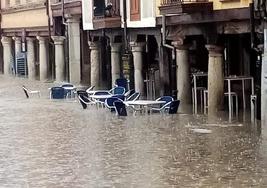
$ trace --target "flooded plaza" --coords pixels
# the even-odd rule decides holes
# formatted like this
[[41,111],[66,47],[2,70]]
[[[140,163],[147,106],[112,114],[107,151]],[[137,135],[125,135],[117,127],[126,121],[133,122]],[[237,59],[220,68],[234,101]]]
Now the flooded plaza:
[[[234,122],[230,124],[218,117],[217,123],[212,123],[203,115],[196,116],[183,114],[173,115],[134,115],[130,114],[124,118],[119,118],[105,109],[98,109],[92,105],[85,111],[76,100],[64,100],[60,101],[50,100],[48,87],[52,87],[52,83],[31,82],[22,78],[6,78],[1,75],[0,93],[0,187],[6,188],[25,187],[37,188],[42,187],[55,188],[59,187],[74,188],[131,187],[135,188],[160,187],[267,187],[267,132],[264,124],[262,127],[241,122]],[[27,100],[21,87],[23,84],[32,89],[41,90],[41,98],[35,97]]]

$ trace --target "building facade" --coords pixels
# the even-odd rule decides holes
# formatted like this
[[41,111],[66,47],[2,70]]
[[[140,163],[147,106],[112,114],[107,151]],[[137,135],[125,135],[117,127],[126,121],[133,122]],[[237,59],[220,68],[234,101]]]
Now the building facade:
[[[131,78],[130,85],[137,91],[141,92],[142,96],[148,96],[151,98],[155,98],[155,96],[165,92],[162,88],[163,83],[159,85],[160,77],[165,80],[160,70],[160,66],[163,67],[160,60],[161,42],[161,33],[160,28],[156,27],[156,17],[158,10],[157,1],[142,1],[137,0],[125,1],[120,0],[100,1],[85,0],[83,3],[83,26],[90,37],[89,43],[91,51],[91,64],[91,85],[95,85],[99,87],[111,87],[117,78],[124,76],[123,72],[127,72],[127,68],[130,70]],[[127,12],[126,16],[128,18],[124,21],[124,12]],[[165,90],[168,91],[168,86],[166,85]],[[99,68],[92,68],[93,65]]]
[[[233,75],[240,76],[250,76],[254,77],[255,87],[258,100],[258,114],[260,114],[260,97],[261,79],[256,75],[261,75],[261,71],[257,65],[257,61],[260,49],[256,47],[262,42],[262,36],[261,25],[255,17],[253,10],[253,5],[251,1],[220,1],[216,0],[210,1],[193,1],[187,2],[162,0],[159,8],[160,12],[163,16],[157,19],[157,24],[166,28],[166,41],[174,47],[176,51],[176,61],[177,63],[176,70],[178,98],[187,103],[190,103],[188,96],[191,94],[191,85],[190,73],[197,72],[207,72],[208,78],[205,86],[208,90],[208,104],[209,112],[216,112],[222,109],[223,100],[227,85],[223,78]],[[242,89],[241,84],[234,83],[233,88],[239,96],[242,96]],[[251,88],[249,84],[244,86],[246,94],[251,93]],[[250,104],[250,94],[246,99],[246,104]],[[187,71],[189,74],[183,74]]]
[[1,36],[2,48],[1,52],[3,53],[2,65],[4,74],[27,75],[31,79],[38,79],[45,81],[51,78],[52,72],[52,61],[50,61],[49,56],[50,49],[52,48],[49,42],[50,23],[49,16],[49,10],[44,0],[35,0],[31,1],[21,0],[7,0],[5,1],[1,1]]
[[[101,74],[107,76],[109,81],[113,83],[115,78],[122,75],[124,64],[119,55],[113,58],[114,48],[120,46],[127,50],[132,52],[134,89],[152,98],[149,83],[152,79],[157,95],[169,94],[178,97],[181,101],[181,111],[188,111],[187,107],[191,105],[192,87],[192,73],[199,72],[207,72],[208,78],[203,86],[208,90],[208,104],[210,113],[222,110],[222,101],[226,85],[224,78],[232,75],[243,76],[253,76],[255,83],[255,89],[258,100],[258,114],[260,114],[261,82],[261,69],[257,64],[260,55],[258,45],[262,44],[262,27],[253,11],[254,6],[251,1],[242,0],[238,1],[193,1],[187,2],[168,0],[147,1],[137,0],[126,1],[127,31],[124,30],[123,7],[123,1],[83,1],[83,28],[88,31],[91,40],[89,44],[93,46],[92,51],[97,62],[90,62],[100,69],[91,69],[91,76],[96,73],[100,75],[95,76],[100,82],[90,81],[94,85],[100,85],[104,78]],[[232,86],[238,95],[242,96],[242,88],[239,83]],[[248,95],[251,91],[250,84],[245,84],[245,91]],[[246,104],[250,104],[250,97],[246,97]],[[108,9],[109,4],[113,5],[110,13]],[[112,62],[120,60],[119,66]],[[127,32],[127,38],[123,37],[123,32]]]
[[[116,79],[123,76],[129,78],[131,88],[141,93],[142,97],[154,99],[161,95],[171,95],[181,100],[181,112],[190,112],[192,101],[192,74],[196,72],[205,72],[209,75],[203,85],[208,91],[208,107],[210,112],[220,111],[222,107],[222,101],[227,84],[225,84],[224,78],[231,75],[244,76],[253,76],[255,83],[255,90],[258,100],[258,114],[260,114],[261,98],[265,92],[260,89],[265,77],[261,77],[261,67],[263,36],[263,28],[260,1],[257,5],[245,0],[230,1],[218,0],[209,1],[151,0],[125,0],[55,0],[51,1],[43,0],[6,0],[1,2],[1,31],[2,51],[1,68],[4,74],[26,75],[31,79],[39,79],[43,81],[51,79],[57,82],[67,81],[77,84],[93,85],[97,88],[112,88]],[[242,95],[242,89],[239,84],[234,84],[233,88],[238,95]],[[251,87],[245,83],[245,92],[250,93]],[[248,96],[245,103],[250,104]]]

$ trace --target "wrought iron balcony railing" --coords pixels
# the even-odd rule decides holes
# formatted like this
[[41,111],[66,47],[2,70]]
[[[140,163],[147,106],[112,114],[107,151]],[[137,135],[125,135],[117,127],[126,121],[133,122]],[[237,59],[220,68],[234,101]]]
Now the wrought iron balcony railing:
[[118,0],[107,0],[109,1],[101,0],[94,0],[94,16],[99,18],[104,17],[116,17],[120,16],[120,1]]
[[186,13],[190,13],[202,11],[209,11],[213,10],[213,2],[209,2],[209,0],[161,0],[161,3],[159,8],[161,14],[175,14]]
[[208,2],[208,0],[161,0],[161,6],[169,6],[182,4],[187,3],[199,3]]

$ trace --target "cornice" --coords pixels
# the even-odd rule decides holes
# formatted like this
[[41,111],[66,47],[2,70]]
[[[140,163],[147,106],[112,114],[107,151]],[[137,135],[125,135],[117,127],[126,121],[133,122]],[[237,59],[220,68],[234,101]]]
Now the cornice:
[[32,10],[41,9],[46,8],[44,1],[43,3],[39,3],[39,2],[37,3],[33,3],[29,4],[31,3],[16,6],[14,7],[5,8],[1,10],[1,14],[10,14],[18,12],[22,12]]

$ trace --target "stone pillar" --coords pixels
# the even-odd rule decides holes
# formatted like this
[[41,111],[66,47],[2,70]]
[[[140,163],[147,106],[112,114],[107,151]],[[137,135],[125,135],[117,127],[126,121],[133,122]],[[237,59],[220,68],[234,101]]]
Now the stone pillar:
[[140,43],[132,42],[130,44],[132,48],[133,57],[134,69],[134,78],[135,88],[136,92],[140,92],[141,96],[144,96],[144,86],[143,69],[143,60],[142,56],[143,50],[145,44],[144,43]]
[[3,52],[4,68],[4,74],[7,75],[12,73],[12,66],[13,66],[12,64],[14,60],[13,60],[11,48],[11,38],[7,37],[5,37],[3,36],[1,40],[3,47]]
[[21,53],[21,38],[19,37],[15,37],[11,38],[15,41],[15,53],[18,54],[16,53]]
[[173,42],[173,44],[176,48],[176,63],[177,67],[176,72],[177,85],[177,89],[178,93],[177,94],[177,99],[181,101],[180,102],[179,111],[188,113],[190,108],[191,98],[191,91],[190,86],[191,88],[190,72],[190,68],[188,54],[188,50],[189,46],[188,45],[184,45],[181,41],[175,41],[177,42]]
[[112,43],[111,46],[111,66],[112,82],[112,87],[115,83],[116,79],[120,78],[120,64],[121,54],[121,50],[122,44],[120,43]]
[[16,75],[17,73],[17,64],[16,59],[19,53],[21,53],[21,38],[19,37],[14,37],[12,38],[15,42],[15,59],[14,57],[15,64],[15,68],[14,69]]
[[34,38],[27,37],[26,39],[27,43],[27,56],[28,72],[28,78],[31,80],[35,80],[36,73],[35,60],[35,56],[34,52],[35,54],[34,47]]
[[55,50],[55,79],[57,82],[61,82],[64,81],[65,76],[64,74],[65,70],[64,57],[64,49],[63,44],[65,37],[61,36],[52,36],[53,42],[54,40]]
[[91,42],[89,41],[88,43],[90,51],[90,55],[91,61],[90,59],[91,69],[91,86],[95,86],[96,89],[99,89],[100,87],[100,43],[98,42]]
[[69,70],[70,82],[74,84],[79,84],[81,80],[81,73],[80,46],[80,18],[78,17],[71,17],[67,19],[68,28],[68,32],[69,50]]
[[209,114],[213,114],[217,112],[222,109],[223,104],[224,92],[224,88],[223,59],[223,48],[219,46],[213,45],[206,45],[206,47],[209,53],[208,70],[208,110]]
[[267,29],[264,29],[264,46],[262,58],[262,64],[261,87],[261,113],[262,125],[266,125],[267,123],[267,112],[266,114],[267,108]]
[[39,41],[39,63],[40,81],[46,81],[48,78],[48,71],[47,56],[47,52],[46,39],[43,37],[37,36],[37,38]]

